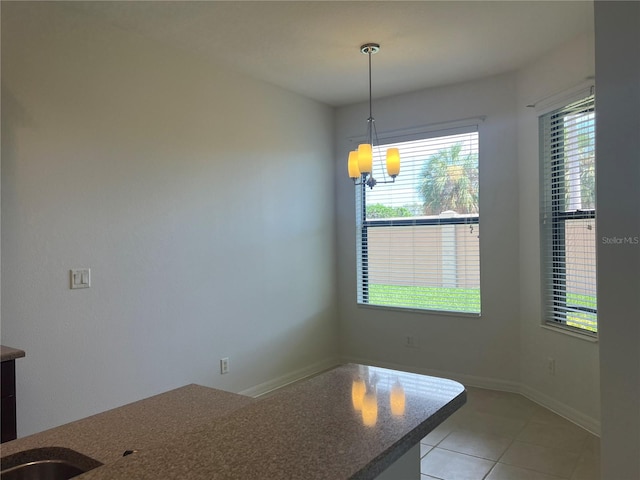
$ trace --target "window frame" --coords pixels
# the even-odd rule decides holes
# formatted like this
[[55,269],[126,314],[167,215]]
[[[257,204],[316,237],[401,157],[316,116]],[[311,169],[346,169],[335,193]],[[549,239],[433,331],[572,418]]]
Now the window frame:
[[[369,268],[368,264],[369,234],[369,228],[386,227],[411,227],[446,225],[479,225],[479,214],[464,214],[457,217],[444,217],[434,218],[416,217],[385,219],[375,219],[367,220],[366,197],[367,185],[356,186],[356,221],[357,229],[356,242],[358,251],[357,260],[357,304],[366,308],[389,309],[417,312],[431,314],[480,317],[482,310],[481,286],[479,286],[480,303],[478,311],[443,310],[434,308],[424,308],[409,306],[372,304],[369,300]],[[485,120],[485,116],[468,120],[436,125],[434,129],[424,130],[415,130],[410,133],[402,135],[395,134],[387,136],[380,136],[380,144],[374,148],[384,149],[389,144],[407,141],[424,140],[434,139],[464,133],[476,133],[478,145],[476,149],[478,169],[480,164],[480,122]],[[480,282],[480,239],[478,245],[478,282]],[[386,188],[383,186],[378,186],[374,188]]]
[[[583,87],[570,96],[555,103],[538,112],[540,151],[540,171],[541,177],[540,188],[541,202],[540,206],[541,222],[541,278],[542,300],[542,325],[548,327],[587,338],[598,338],[597,308],[567,303],[568,292],[566,286],[567,259],[566,232],[568,222],[575,220],[593,220],[595,224],[597,205],[594,200],[594,208],[566,210],[565,164],[564,135],[552,134],[558,140],[553,142],[545,137],[548,133],[545,124],[548,118],[550,131],[554,129],[554,117],[566,117],[570,113],[566,110],[576,103],[589,102],[580,113],[594,112],[594,128],[593,139],[595,164],[595,98],[593,85],[586,88]],[[595,314],[596,331],[568,324],[567,316],[568,312]],[[547,153],[545,145],[548,141],[550,146]],[[592,264],[597,268],[596,258]],[[597,283],[595,297],[597,303]],[[547,186],[547,176],[550,184]]]

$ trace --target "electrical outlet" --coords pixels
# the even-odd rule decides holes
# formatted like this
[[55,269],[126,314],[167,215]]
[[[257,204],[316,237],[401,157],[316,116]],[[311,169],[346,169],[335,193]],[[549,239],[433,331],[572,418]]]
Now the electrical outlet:
[[555,358],[549,357],[547,359],[547,366],[548,372],[551,376],[555,376],[556,370]]
[[225,374],[229,373],[229,358],[227,357],[225,357],[220,359],[220,372],[221,374]]

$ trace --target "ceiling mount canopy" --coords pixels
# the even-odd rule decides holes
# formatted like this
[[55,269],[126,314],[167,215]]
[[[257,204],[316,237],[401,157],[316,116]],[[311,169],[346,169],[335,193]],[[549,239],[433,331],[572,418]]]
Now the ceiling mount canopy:
[[398,148],[391,148],[386,151],[386,169],[387,173],[391,179],[380,181],[376,180],[373,175],[373,156],[374,146],[379,146],[379,142],[375,125],[375,121],[372,112],[372,87],[371,56],[379,52],[381,46],[376,43],[365,43],[360,48],[360,52],[364,54],[368,55],[369,73],[369,114],[367,132],[367,143],[360,144],[357,149],[350,152],[348,159],[348,167],[349,177],[353,179],[355,185],[366,185],[372,188],[377,184],[389,183],[393,183],[400,170],[400,157]]
[[374,54],[378,53],[380,49],[380,45],[376,43],[369,43],[362,45],[360,48],[361,53],[366,54]]

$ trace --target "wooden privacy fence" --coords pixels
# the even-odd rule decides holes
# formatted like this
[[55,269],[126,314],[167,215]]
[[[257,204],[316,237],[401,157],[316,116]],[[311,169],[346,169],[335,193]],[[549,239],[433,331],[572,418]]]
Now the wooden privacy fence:
[[[368,229],[367,233],[368,277],[370,283],[377,284],[476,289],[480,287],[479,225],[459,225],[382,226]],[[595,262],[589,259],[595,259],[595,228],[583,222],[567,223],[565,250],[567,291],[587,295],[595,295]]]

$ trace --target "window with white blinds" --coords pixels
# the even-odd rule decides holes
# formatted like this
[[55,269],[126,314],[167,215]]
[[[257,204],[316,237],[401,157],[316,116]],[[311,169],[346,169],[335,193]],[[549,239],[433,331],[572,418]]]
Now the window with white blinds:
[[479,314],[481,307],[480,297],[478,143],[477,126],[473,126],[382,145],[374,147],[374,165],[381,165],[387,148],[398,148],[401,156],[401,171],[394,184],[379,184],[373,189],[364,186],[356,187],[358,270],[358,302],[364,304],[415,309],[472,313]]
[[597,333],[596,254],[596,233],[595,217],[596,209],[595,186],[595,116],[594,95],[540,116],[541,158],[543,175],[541,216],[542,226],[542,277],[544,304],[544,319],[547,323],[590,334]]

